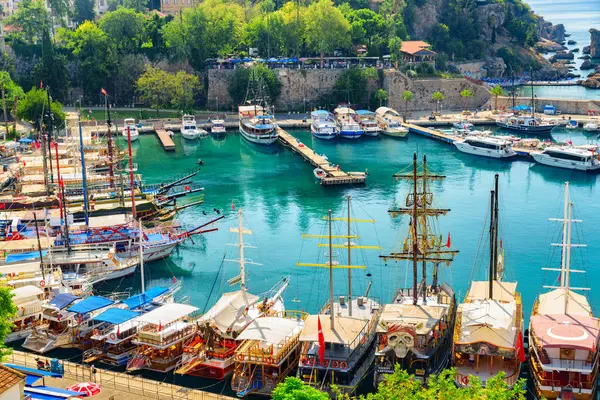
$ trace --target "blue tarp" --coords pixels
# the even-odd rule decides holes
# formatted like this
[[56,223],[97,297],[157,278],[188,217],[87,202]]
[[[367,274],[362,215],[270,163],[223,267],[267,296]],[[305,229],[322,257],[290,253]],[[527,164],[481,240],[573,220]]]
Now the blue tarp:
[[32,387],[25,388],[25,394],[31,396],[32,399],[48,400],[52,400],[65,399],[72,397],[80,397],[83,395],[81,393],[48,386],[38,386]]
[[53,305],[59,309],[64,309],[76,300],[80,298],[78,297],[68,293],[60,293],[50,300],[50,304]]
[[519,105],[511,109],[518,111],[526,111],[530,109],[530,107],[525,105]]
[[374,112],[367,110],[358,110],[355,112],[359,115],[370,115],[375,114]]
[[97,321],[109,323],[115,325],[121,324],[134,318],[140,314],[126,309],[110,308],[100,314],[93,319]]
[[20,143],[24,143],[28,144],[33,142],[33,140],[28,138],[23,138],[18,141]]
[[5,363],[3,365],[28,375],[39,376],[57,377],[58,378],[62,377],[62,375],[58,373],[43,370],[39,370],[35,368],[31,368],[13,364]]
[[103,297],[97,296],[90,296],[83,300],[68,308],[67,311],[68,311],[80,314],[86,314],[93,311],[97,310],[110,305],[114,303],[114,301]]
[[[40,254],[38,250],[33,252],[27,252],[10,254],[6,256],[6,263],[11,263],[18,262],[26,260],[30,260],[39,258]],[[45,256],[48,252],[47,250],[43,250],[42,252],[42,256]]]
[[136,309],[145,305],[149,303],[154,299],[159,296],[160,296],[168,291],[168,288],[160,287],[153,287],[148,290],[144,293],[132,296],[122,302],[127,305],[131,310]]
[[25,380],[25,385],[27,386],[31,386],[36,383],[36,382],[42,378],[41,376],[31,375],[27,374]]

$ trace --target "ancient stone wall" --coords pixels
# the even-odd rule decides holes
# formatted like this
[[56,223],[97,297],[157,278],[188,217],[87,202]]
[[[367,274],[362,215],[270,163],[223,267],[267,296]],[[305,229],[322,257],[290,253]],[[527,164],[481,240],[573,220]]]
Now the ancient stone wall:
[[[600,101],[586,100],[570,100],[562,99],[538,98],[536,102],[536,112],[543,112],[544,105],[553,105],[563,114],[587,115],[588,110],[600,112]],[[512,98],[508,97],[498,97],[498,106],[508,108],[512,107]],[[530,106],[531,104],[531,98],[516,98],[516,104],[522,104]],[[492,98],[491,102],[492,106],[494,101]]]

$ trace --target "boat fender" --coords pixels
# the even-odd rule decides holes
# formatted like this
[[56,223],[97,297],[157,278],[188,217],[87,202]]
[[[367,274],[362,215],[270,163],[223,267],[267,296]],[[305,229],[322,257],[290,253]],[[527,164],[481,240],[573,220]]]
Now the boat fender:
[[461,381],[462,384],[464,385],[468,385],[469,381],[469,380],[468,376],[462,376]]
[[339,365],[340,369],[344,370],[348,368],[348,364],[344,361],[341,361]]
[[110,339],[114,341],[115,339],[116,341],[116,335],[115,333],[111,333],[109,336]]

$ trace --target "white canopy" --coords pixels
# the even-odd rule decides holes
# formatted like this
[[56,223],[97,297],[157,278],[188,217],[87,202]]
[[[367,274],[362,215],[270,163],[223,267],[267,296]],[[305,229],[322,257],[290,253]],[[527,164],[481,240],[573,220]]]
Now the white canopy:
[[0,275],[12,274],[27,273],[34,273],[40,271],[40,261],[24,263],[13,264],[9,264],[0,266]]
[[348,107],[339,107],[334,110],[334,112],[337,114],[348,114],[352,115],[357,113],[352,109]]
[[[493,282],[492,291],[493,299],[502,302],[511,302],[516,300],[516,292],[517,282],[507,282],[494,280]],[[489,281],[473,281],[467,295],[466,300],[472,301],[489,299]]]
[[247,308],[258,301],[259,297],[241,290],[234,292],[224,293],[214,306],[205,314],[199,320],[203,322],[209,322],[217,327],[221,332],[225,332],[230,328],[236,331],[246,326],[253,319],[248,315]]
[[368,320],[359,319],[350,317],[342,317],[336,316],[335,319],[334,329],[332,331],[330,324],[330,315],[311,315],[305,320],[305,324],[300,337],[300,342],[318,342],[318,319],[320,318],[324,338],[326,343],[335,343],[344,345],[357,344],[354,341],[364,328],[369,324]]
[[29,285],[14,289],[12,292],[14,296],[13,299],[14,302],[31,297],[37,296],[41,294],[43,294],[43,290],[35,286]]
[[390,114],[393,116],[399,116],[398,112],[388,107],[380,107],[376,109],[376,114],[380,116],[385,116],[386,114]]
[[[576,315],[591,316],[591,308],[585,296],[572,291],[568,291],[568,297],[566,289],[560,288],[540,295],[539,298],[538,314],[553,314],[562,313],[570,315]],[[565,302],[568,298],[567,309],[565,312]]]
[[243,331],[237,339],[240,340],[253,340],[265,342],[267,344],[279,345],[287,339],[297,334],[302,328],[303,324],[303,320],[295,320],[278,317],[266,317],[256,319]]
[[198,310],[198,308],[187,304],[169,303],[155,309],[147,313],[140,316],[135,319],[136,322],[146,323],[156,325],[160,324],[165,325],[182,318]]
[[459,335],[458,343],[469,343],[486,342],[506,348],[514,348],[515,341],[516,305],[515,301],[507,303],[487,299],[487,300],[461,304],[459,309],[462,313],[462,320]]

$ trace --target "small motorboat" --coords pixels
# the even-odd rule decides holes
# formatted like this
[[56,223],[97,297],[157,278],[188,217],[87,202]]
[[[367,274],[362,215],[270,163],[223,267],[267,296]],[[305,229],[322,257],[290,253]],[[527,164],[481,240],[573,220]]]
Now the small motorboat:
[[326,172],[321,168],[318,167],[313,170],[313,173],[315,177],[318,181],[320,181],[326,176]]
[[574,120],[569,120],[565,127],[565,128],[570,130],[577,129],[578,127],[578,122]]
[[455,128],[458,130],[467,131],[471,130],[474,126],[472,123],[468,122],[468,120],[464,119],[459,122],[454,123],[453,126]]
[[594,119],[590,119],[584,124],[583,129],[587,132],[593,132],[597,131],[599,127],[598,122],[598,121]]

